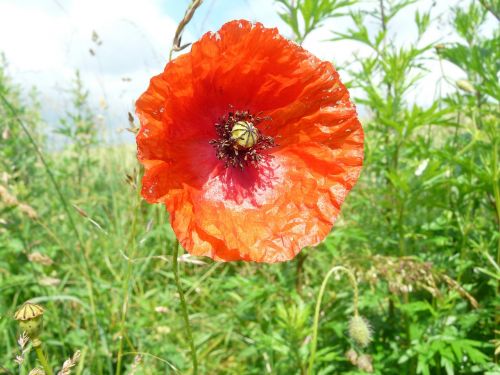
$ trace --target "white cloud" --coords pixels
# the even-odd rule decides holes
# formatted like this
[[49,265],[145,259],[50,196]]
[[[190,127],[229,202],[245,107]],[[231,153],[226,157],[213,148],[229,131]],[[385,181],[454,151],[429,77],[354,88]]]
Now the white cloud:
[[[45,115],[52,120],[65,109],[67,95],[61,95],[61,89],[67,89],[76,69],[80,70],[86,87],[90,90],[93,104],[105,100],[110,107],[106,112],[108,126],[115,129],[127,125],[127,111],[133,111],[134,102],[147,86],[150,78],[163,69],[178,20],[173,20],[166,12],[175,13],[178,18],[182,15],[188,0],[67,0],[0,0],[0,50],[6,54],[10,72],[17,82],[26,87],[36,86],[40,91]],[[186,30],[184,41],[193,41],[207,31],[218,29],[223,23],[235,18],[245,18],[262,22],[269,27],[277,26],[284,35],[290,36],[290,30],[279,17],[276,11],[278,6],[270,0],[206,0]],[[326,21],[322,28],[312,33],[303,46],[322,59],[332,61],[340,67],[353,59],[355,53],[363,55],[369,51],[359,43],[351,41],[327,42],[332,36],[332,30],[345,31],[351,24],[347,18],[336,18]],[[417,4],[407,8],[390,24],[396,44],[402,45],[415,36],[414,15],[416,9],[425,10],[432,4],[432,0],[420,0]],[[441,76],[440,66],[435,62],[429,62],[430,75],[420,86],[415,88],[415,100],[425,105],[433,100],[436,83]],[[449,42],[449,30],[444,25],[448,19],[444,18],[441,23],[433,24],[426,37],[425,42],[438,40],[443,34]],[[441,1],[435,4],[434,15],[449,13],[450,3]],[[446,72],[455,79],[464,78],[456,67],[445,65]],[[91,40],[94,29],[103,43],[99,46]],[[345,72],[341,71],[343,79],[348,79]],[[95,52],[95,56],[91,55],[89,48]],[[461,0],[454,0],[453,4],[458,4]],[[369,29],[377,27],[370,23]]]
[[[115,126],[126,125],[127,112],[133,109],[134,100],[145,90],[151,76],[160,72],[165,64],[177,23],[162,11],[160,0],[137,1],[131,0],[93,0],[79,1],[66,1],[0,1],[0,50],[5,53],[11,73],[19,83],[26,87],[36,86],[40,92],[46,116],[53,118],[55,112],[63,112],[65,104],[61,90],[67,89],[76,69],[80,71],[86,87],[90,90],[93,104],[104,100],[109,104],[108,118]],[[92,32],[97,31],[101,45],[92,41]],[[91,48],[96,55],[90,54]]]

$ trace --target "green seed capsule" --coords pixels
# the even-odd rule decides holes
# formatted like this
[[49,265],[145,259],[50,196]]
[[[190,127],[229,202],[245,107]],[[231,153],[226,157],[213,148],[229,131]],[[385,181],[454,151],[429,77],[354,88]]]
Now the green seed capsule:
[[252,123],[244,121],[237,121],[234,125],[231,131],[232,138],[236,143],[239,147],[246,148],[250,148],[254,146],[257,142],[258,138],[258,131]]
[[43,326],[43,317],[44,309],[39,305],[28,302],[15,312],[14,319],[18,321],[21,328],[32,340],[38,338]]

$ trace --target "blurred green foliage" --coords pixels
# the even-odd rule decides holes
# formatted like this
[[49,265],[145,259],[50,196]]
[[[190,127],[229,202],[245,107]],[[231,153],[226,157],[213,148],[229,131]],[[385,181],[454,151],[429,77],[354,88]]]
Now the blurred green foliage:
[[[330,283],[321,310],[315,374],[361,373],[362,366],[345,353],[353,347],[380,374],[500,374],[494,351],[499,344],[500,302],[498,296],[500,279],[499,92],[500,37],[498,28],[488,33],[482,30],[487,19],[498,21],[499,1],[473,1],[451,10],[449,16],[456,34],[432,44],[423,43],[429,27],[438,21],[431,10],[415,13],[415,37],[400,46],[394,42],[392,24],[414,0],[384,0],[367,2],[328,0],[279,0],[281,15],[299,44],[331,17],[349,17],[352,26],[345,30],[335,30],[326,45],[335,46],[336,41],[353,40],[367,47],[368,55],[354,57],[340,75],[349,74],[354,102],[369,114],[363,123],[366,135],[366,162],[360,181],[344,205],[343,215],[328,238],[316,249],[305,249],[300,257],[290,263],[271,265],[200,262],[181,257],[182,280],[188,300],[202,374],[302,374],[306,372],[315,299],[324,276],[333,265],[343,264],[355,270],[360,289],[360,311],[371,323],[374,341],[364,352],[348,337],[347,329],[352,310],[352,289],[343,278]],[[140,172],[132,146],[108,146],[100,140],[95,112],[90,106],[84,84],[77,73],[70,94],[73,104],[62,117],[56,131],[70,140],[62,150],[48,150],[44,125],[35,93],[29,101],[6,73],[6,62],[0,66],[0,92],[15,108],[16,116],[0,101],[0,244],[0,373],[18,372],[13,357],[19,352],[15,342],[20,333],[12,317],[16,307],[29,298],[46,306],[44,339],[53,368],[57,368],[77,349],[83,352],[76,374],[134,373],[139,374],[189,373],[189,348],[184,331],[169,258],[174,239],[164,208],[145,204],[139,197]],[[430,82],[424,61],[450,63],[461,69],[463,79],[452,82],[443,68],[441,82]],[[58,196],[26,133],[20,128],[16,115],[24,122],[34,141],[44,150],[45,160],[65,198]],[[436,97],[426,106],[413,99],[423,85],[436,87]],[[35,355],[27,355],[21,373],[35,366]],[[457,86],[450,94],[442,95],[439,87],[445,84]],[[73,229],[64,207],[68,206],[75,225]],[[121,367],[117,368],[118,356],[122,356]]]

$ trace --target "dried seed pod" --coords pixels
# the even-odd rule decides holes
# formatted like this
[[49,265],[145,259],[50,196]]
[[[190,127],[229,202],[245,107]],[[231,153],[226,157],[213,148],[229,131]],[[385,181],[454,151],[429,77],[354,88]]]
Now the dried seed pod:
[[358,358],[358,354],[355,350],[351,348],[345,354],[346,357],[349,362],[354,365],[357,365]]
[[358,362],[357,365],[360,370],[370,373],[372,373],[374,369],[373,368],[372,357],[368,355],[364,354],[358,358]]

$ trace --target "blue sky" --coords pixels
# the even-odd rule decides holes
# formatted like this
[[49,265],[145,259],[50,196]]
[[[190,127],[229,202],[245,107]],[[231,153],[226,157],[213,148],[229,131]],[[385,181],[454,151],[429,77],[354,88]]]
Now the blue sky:
[[[147,88],[150,77],[160,72],[164,67],[177,23],[181,19],[190,0],[0,0],[0,51],[4,52],[9,65],[9,72],[23,88],[38,87],[43,108],[43,114],[47,121],[53,123],[69,104],[67,90],[76,69],[80,71],[86,86],[91,91],[91,99],[110,138],[133,140],[132,136],[116,130],[127,126],[127,111],[133,112],[135,99]],[[217,30],[223,23],[235,18],[244,18],[261,22],[270,27],[278,27],[282,34],[290,37],[290,31],[277,14],[278,5],[273,0],[205,0],[186,30],[183,42],[196,41],[204,32]],[[353,42],[324,43],[334,29],[343,29],[349,25],[347,20],[335,19],[327,22],[321,29],[310,35],[303,46],[320,57],[341,65],[352,58],[354,52],[364,53],[363,47]],[[393,24],[394,38],[401,43],[414,34],[413,17],[416,8],[426,9],[433,0],[419,0],[416,5],[406,10]],[[446,40],[446,27],[431,29],[427,36],[428,42],[443,36]],[[456,4],[460,0],[436,2],[435,15],[445,12],[451,3]],[[420,88],[420,97],[432,100],[433,88]],[[439,68],[435,65],[430,65],[435,80],[439,78]],[[93,30],[99,34],[100,46],[91,40]],[[461,79],[460,72],[449,67],[450,72]],[[90,54],[89,49],[93,50],[95,55]],[[443,26],[448,20],[442,19]]]
[[[135,99],[146,89],[150,77],[160,72],[165,65],[176,26],[189,4],[189,0],[0,0],[0,49],[5,55],[9,66],[8,70],[16,82],[28,89],[35,85],[40,93],[44,118],[53,124],[68,105],[67,91],[75,71],[79,69],[86,86],[90,90],[92,102],[103,118],[102,122],[109,130],[108,135],[113,139],[117,128],[127,128],[127,111],[133,112]],[[183,42],[195,41],[206,31],[218,29],[224,22],[236,18],[244,18],[261,21],[270,26],[274,26],[281,22],[274,8],[273,2],[268,0],[206,0],[186,29]],[[92,31],[96,31],[102,44],[98,45],[92,41]],[[132,139],[125,133],[118,136]],[[90,54],[89,48],[94,51],[95,55]]]

